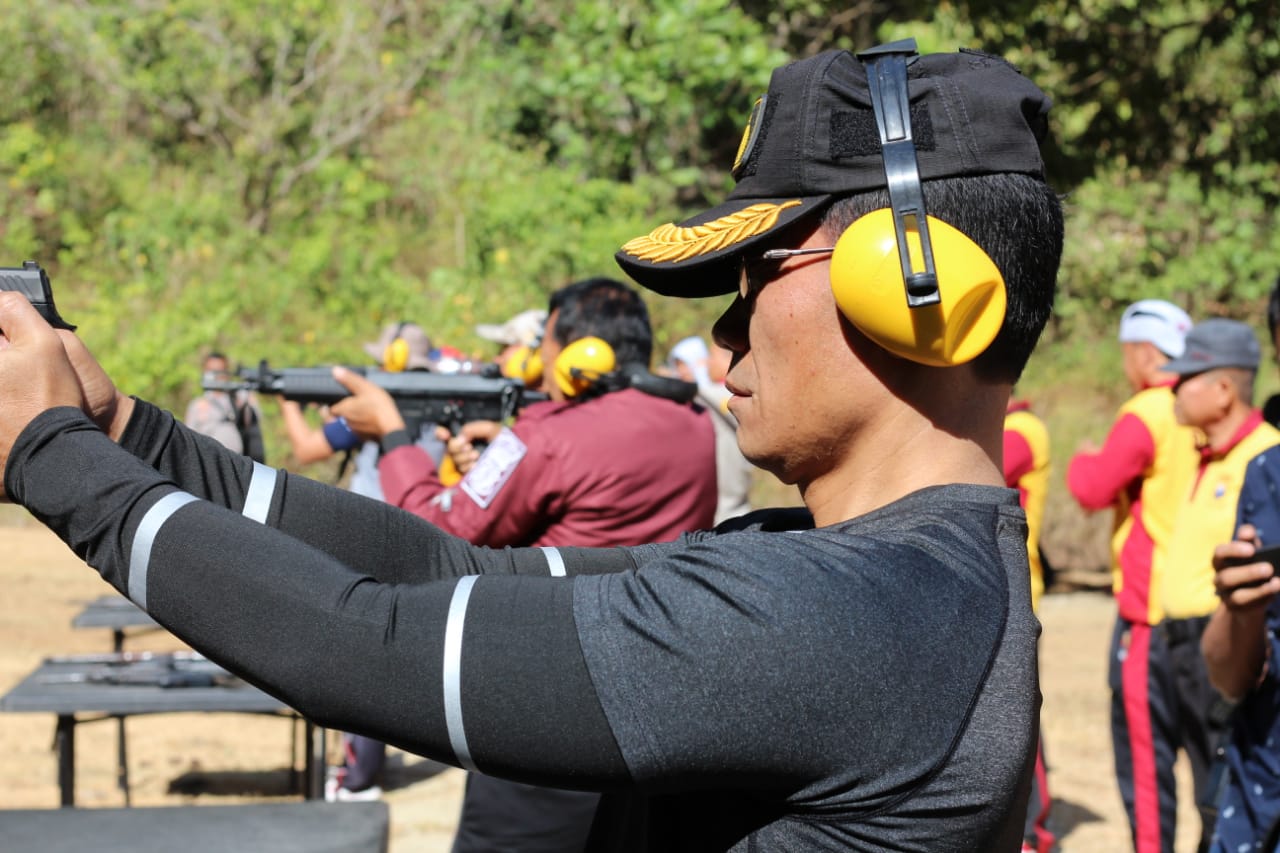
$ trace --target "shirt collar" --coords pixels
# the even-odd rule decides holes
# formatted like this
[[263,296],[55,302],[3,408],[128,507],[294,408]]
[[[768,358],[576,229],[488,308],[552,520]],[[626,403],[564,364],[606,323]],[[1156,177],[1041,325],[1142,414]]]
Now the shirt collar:
[[1226,455],[1262,423],[1262,414],[1260,409],[1254,408],[1250,412],[1246,419],[1228,441],[1223,446],[1215,447],[1205,444],[1198,447],[1203,462],[1221,458]]

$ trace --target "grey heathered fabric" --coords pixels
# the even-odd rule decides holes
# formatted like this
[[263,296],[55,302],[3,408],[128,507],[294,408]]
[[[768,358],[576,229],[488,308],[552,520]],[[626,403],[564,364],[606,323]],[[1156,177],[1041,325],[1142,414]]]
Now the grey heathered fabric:
[[595,842],[610,849],[1017,851],[1037,731],[1036,622],[1030,608],[1024,517],[1013,492],[990,487],[950,486],[924,490],[866,516],[832,528],[774,533],[748,530],[631,551],[641,566],[638,572],[578,579],[574,605],[582,648],[606,714],[641,794],[606,796]]

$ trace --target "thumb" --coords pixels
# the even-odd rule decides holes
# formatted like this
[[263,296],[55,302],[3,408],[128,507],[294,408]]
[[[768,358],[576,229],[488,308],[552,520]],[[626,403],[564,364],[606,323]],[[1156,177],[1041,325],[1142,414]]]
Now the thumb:
[[24,344],[38,341],[43,337],[48,345],[57,340],[53,330],[26,297],[14,291],[0,292],[0,334],[4,341],[0,346]]

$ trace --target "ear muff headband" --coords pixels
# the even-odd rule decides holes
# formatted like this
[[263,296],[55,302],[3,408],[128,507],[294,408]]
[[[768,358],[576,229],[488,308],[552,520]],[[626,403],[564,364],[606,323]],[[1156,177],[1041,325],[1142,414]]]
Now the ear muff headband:
[[403,321],[398,324],[393,338],[384,349],[382,360],[382,369],[387,372],[402,372],[407,369],[410,355],[410,347],[408,342],[403,338],[402,334],[407,323]]
[[590,388],[604,376],[616,369],[616,357],[610,345],[601,338],[589,336],[574,341],[565,346],[556,358],[553,368],[553,379],[568,400],[578,396]]
[[1005,286],[999,270],[982,249],[966,235],[942,221],[927,216],[912,135],[906,61],[917,54],[914,38],[860,52],[857,57],[864,63],[882,149],[891,208],[875,211],[855,221],[838,240],[831,260],[831,282],[836,301],[845,317],[874,342],[898,356],[936,367],[966,363],[986,349],[1002,327],[1006,306]]

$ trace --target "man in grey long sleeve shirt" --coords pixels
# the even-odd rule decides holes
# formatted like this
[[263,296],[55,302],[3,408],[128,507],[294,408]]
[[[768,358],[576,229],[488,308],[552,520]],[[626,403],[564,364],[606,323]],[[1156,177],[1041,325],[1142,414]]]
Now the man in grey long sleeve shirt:
[[[617,260],[641,284],[671,296],[739,294],[715,326],[715,339],[735,354],[727,381],[743,454],[801,492],[808,514],[763,513],[670,543],[629,548],[478,549],[396,509],[252,463],[178,425],[169,414],[120,393],[74,336],[50,329],[21,295],[0,292],[0,453],[6,494],[55,531],[102,576],[194,647],[328,727],[349,728],[443,761],[512,779],[605,792],[589,841],[592,849],[1017,851],[1036,740],[1037,682],[1023,515],[999,467],[1005,404],[1050,312],[1062,237],[1061,204],[1044,179],[1039,143],[1047,128],[1048,98],[1002,59],[975,52],[915,56],[914,43],[895,43],[855,55],[835,50],[778,69],[747,127],[734,169],[737,186],[723,205],[625,244]],[[336,376],[358,390],[362,378],[338,369]]]

